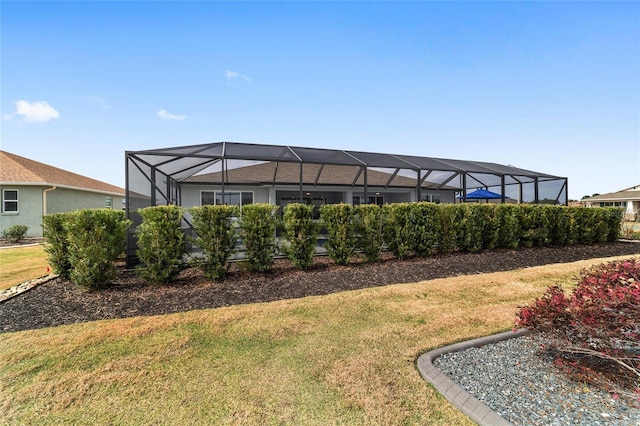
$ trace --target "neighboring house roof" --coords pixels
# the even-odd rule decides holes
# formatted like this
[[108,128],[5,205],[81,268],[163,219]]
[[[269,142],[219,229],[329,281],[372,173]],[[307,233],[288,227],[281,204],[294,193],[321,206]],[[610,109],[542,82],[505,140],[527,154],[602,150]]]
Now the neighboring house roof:
[[[267,162],[265,163],[231,169],[226,171],[224,180],[226,184],[263,185],[277,184],[282,185],[298,185],[300,181],[300,165],[295,163],[283,163]],[[363,186],[364,178],[361,167],[351,166],[310,164],[304,164],[302,179],[305,185],[334,185],[347,186],[356,185]],[[367,185],[374,187],[392,187],[415,188],[416,180],[404,176],[368,169],[367,174]],[[181,181],[187,183],[195,183],[220,184],[222,179],[221,171],[192,176]],[[426,181],[422,184],[422,188],[435,187],[436,184]],[[446,186],[439,189],[454,189]]]
[[586,201],[593,202],[601,202],[624,201],[633,200],[635,201],[640,200],[640,184],[635,186],[615,192],[603,194],[585,198],[580,201],[584,202]]
[[107,193],[124,196],[126,189],[100,181],[42,163],[0,150],[0,183],[4,184],[23,185],[49,185],[81,190]]

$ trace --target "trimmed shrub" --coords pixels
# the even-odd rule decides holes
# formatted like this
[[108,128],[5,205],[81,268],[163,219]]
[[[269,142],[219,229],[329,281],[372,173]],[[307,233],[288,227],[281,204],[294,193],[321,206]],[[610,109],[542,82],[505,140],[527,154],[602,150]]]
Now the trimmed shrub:
[[482,238],[482,248],[485,249],[492,250],[497,247],[499,239],[499,233],[500,225],[498,213],[499,205],[486,203],[488,204],[476,204],[478,211],[479,209],[478,216],[483,223]]
[[124,211],[108,209],[84,209],[69,213],[63,222],[68,244],[68,256],[70,267],[70,280],[76,284],[89,289],[97,289],[104,288],[115,275],[115,260],[123,254],[125,249],[126,231],[130,222],[124,218]]
[[51,266],[54,273],[65,279],[69,279],[70,275],[71,267],[69,260],[67,233],[64,224],[70,213],[55,213],[43,216],[42,221],[43,233],[46,243],[44,249],[48,256],[48,261]]
[[395,203],[393,204],[387,204],[383,206],[384,216],[385,220],[383,229],[384,241],[387,247],[397,259],[405,259],[409,257],[414,247],[415,235],[413,231],[411,222],[412,212],[412,203]]
[[461,234],[458,241],[460,250],[470,252],[477,252],[482,250],[483,246],[483,237],[484,225],[482,221],[482,212],[480,204],[475,203],[473,204],[461,204],[456,207],[462,211],[464,216],[461,225]]
[[600,209],[581,207],[576,207],[574,211],[574,218],[576,222],[577,230],[577,243],[588,245],[595,243],[597,240],[597,235],[596,216],[593,212]]
[[605,220],[607,224],[608,229],[606,241],[611,242],[617,241],[620,237],[622,233],[622,228],[623,218],[624,214],[623,209],[614,207],[608,207],[604,208],[605,214]]
[[240,225],[240,232],[243,243],[245,247],[245,258],[243,263],[248,270],[262,272],[270,270],[273,264],[273,260],[275,253],[275,233],[278,220],[276,216],[278,206],[262,203],[243,205],[241,216]]
[[584,207],[567,207],[569,214],[569,229],[567,239],[567,245],[573,245],[578,244],[579,240],[580,233],[579,224],[579,215],[578,210],[582,210]]
[[2,237],[10,239],[13,242],[18,242],[25,238],[26,234],[28,230],[28,226],[19,224],[17,224],[3,230],[2,233]]
[[605,377],[609,382],[626,384],[635,389],[628,389],[638,397],[640,391],[640,359],[638,355],[640,336],[640,262],[635,259],[612,262],[594,267],[581,273],[577,286],[568,297],[559,286],[549,287],[541,298],[535,300],[532,305],[521,308],[516,317],[515,328],[528,328],[538,333],[549,347],[559,354],[558,364],[566,371],[582,380],[590,381]]
[[325,246],[329,256],[337,265],[347,265],[355,251],[357,240],[355,231],[354,208],[348,204],[340,203],[342,204],[325,204],[320,207],[320,213],[322,221],[328,232],[328,240]]
[[137,227],[135,232],[138,242],[137,256],[143,264],[137,268],[138,275],[146,281],[154,283],[166,284],[172,281],[184,267],[184,256],[186,249],[184,235],[181,229],[181,224],[183,213],[181,207],[174,205],[152,206],[137,210],[142,218],[142,223]]
[[283,211],[284,238],[286,243],[283,247],[283,251],[296,267],[300,269],[306,269],[312,266],[319,229],[319,225],[313,221],[313,215],[314,207],[311,205],[296,203],[286,205]]
[[520,246],[521,226],[521,219],[520,221],[521,211],[519,205],[504,204],[499,206],[497,212],[499,225],[498,238],[498,247],[505,248],[514,249]]
[[464,213],[467,206],[463,204],[438,204],[438,221],[440,234],[439,235],[439,244],[438,248],[440,253],[451,253],[458,250],[464,224]]
[[202,249],[203,257],[194,261],[209,279],[214,280],[222,278],[226,275],[229,267],[228,261],[233,252],[237,238],[236,231],[232,218],[239,215],[239,206],[215,205],[206,205],[198,207],[192,207],[189,211],[193,217],[192,225],[197,236],[194,240],[195,244]]
[[608,212],[603,208],[594,208],[590,210],[594,217],[593,219],[594,223],[594,243],[605,243],[609,236]]
[[525,247],[533,247],[546,246],[551,242],[550,233],[550,224],[547,212],[549,206],[537,205],[520,205],[522,210],[521,215],[521,245]]
[[384,219],[383,208],[375,204],[363,204],[355,207],[357,242],[357,247],[361,250],[368,262],[379,262],[380,256],[384,243],[384,236],[383,232],[384,224]]
[[438,209],[438,205],[430,202],[420,202],[416,203],[411,203],[410,214],[410,226],[409,231],[413,236],[413,244],[411,250],[420,257],[426,257],[431,255],[438,242],[439,232]]
[[546,206],[547,213],[547,217],[549,221],[549,232],[550,244],[556,246],[563,246],[568,245],[571,231],[571,216],[570,211],[567,207],[561,206]]

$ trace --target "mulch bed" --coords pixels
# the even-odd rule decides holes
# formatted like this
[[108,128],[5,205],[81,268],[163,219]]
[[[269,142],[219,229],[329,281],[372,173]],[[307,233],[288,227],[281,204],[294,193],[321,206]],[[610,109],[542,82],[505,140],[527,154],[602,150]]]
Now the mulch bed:
[[297,298],[400,283],[406,283],[453,276],[512,270],[527,267],[613,256],[640,254],[640,244],[619,242],[609,244],[555,248],[551,247],[511,250],[498,250],[472,254],[460,253],[399,261],[388,256],[379,264],[366,264],[357,261],[348,266],[336,266],[326,257],[317,258],[314,267],[307,271],[298,271],[287,260],[277,260],[269,273],[251,273],[234,266],[225,281],[209,282],[199,270],[191,268],[182,272],[174,283],[162,286],[143,283],[133,271],[118,267],[118,277],[109,288],[99,291],[86,291],[69,282],[57,278],[10,299],[0,304],[0,332],[9,332],[105,319],[156,315],[241,304]]

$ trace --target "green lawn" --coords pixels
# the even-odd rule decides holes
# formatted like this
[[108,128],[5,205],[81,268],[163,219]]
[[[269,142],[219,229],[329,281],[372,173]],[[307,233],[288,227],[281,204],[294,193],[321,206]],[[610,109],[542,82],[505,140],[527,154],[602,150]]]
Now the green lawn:
[[111,320],[0,335],[0,424],[65,424],[128,425],[132,424],[195,425],[229,424],[346,425],[459,425],[474,424],[441,397],[418,373],[414,363],[421,353],[443,345],[510,329],[518,306],[532,301],[551,283],[571,283],[580,269],[603,260],[531,268],[513,272],[466,276],[299,299],[188,312],[162,316]]
[[42,244],[35,246],[31,246],[0,249],[0,291],[32,279],[38,278],[49,274],[47,257]]

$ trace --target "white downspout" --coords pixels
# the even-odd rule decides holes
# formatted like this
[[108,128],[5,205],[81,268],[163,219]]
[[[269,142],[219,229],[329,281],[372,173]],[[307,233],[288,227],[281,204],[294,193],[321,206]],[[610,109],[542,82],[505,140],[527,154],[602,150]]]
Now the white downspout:
[[42,209],[43,213],[43,217],[47,215],[47,192],[52,191],[57,189],[57,187],[55,185],[50,188],[43,190],[43,194],[42,201],[43,205]]

